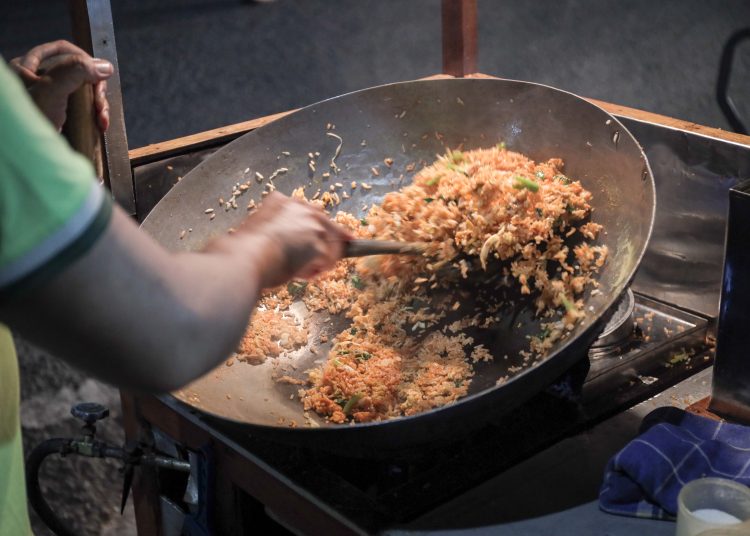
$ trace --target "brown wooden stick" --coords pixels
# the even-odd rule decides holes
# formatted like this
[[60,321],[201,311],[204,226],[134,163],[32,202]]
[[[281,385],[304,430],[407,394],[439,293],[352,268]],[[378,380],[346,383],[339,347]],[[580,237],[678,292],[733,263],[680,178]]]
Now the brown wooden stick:
[[104,172],[102,148],[102,134],[97,125],[96,114],[94,104],[93,85],[87,84],[80,88],[69,97],[66,121],[63,127],[63,133],[68,140],[72,148],[80,153],[93,163],[97,177],[102,178]]
[[404,242],[381,240],[377,240],[355,239],[348,242],[344,250],[344,257],[359,257],[372,255],[393,254],[418,255],[424,253],[425,247],[423,244]]
[[[138,165],[184,152],[187,148],[194,150],[206,145],[215,144],[238,137],[247,132],[261,127],[296,111],[296,109],[235,124],[149,145],[128,151],[132,165]],[[157,154],[159,158],[154,158]]]
[[[582,97],[613,115],[655,124],[727,141],[750,146],[750,136],[744,135],[675,118],[624,106],[586,97]],[[473,73],[465,77],[469,78],[490,79],[495,79],[499,77],[478,73]]]
[[442,0],[442,33],[443,73],[461,78],[477,71],[477,0]]

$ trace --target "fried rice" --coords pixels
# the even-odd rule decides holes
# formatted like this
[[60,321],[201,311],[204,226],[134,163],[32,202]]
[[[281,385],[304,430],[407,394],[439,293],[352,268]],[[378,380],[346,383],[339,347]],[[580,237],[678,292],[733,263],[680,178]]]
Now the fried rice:
[[[314,411],[335,423],[364,422],[411,415],[453,402],[468,393],[476,363],[493,360],[491,350],[476,342],[467,330],[476,327],[488,328],[501,320],[496,314],[501,304],[486,303],[483,312],[463,311],[460,300],[435,299],[438,289],[455,285],[455,281],[499,275],[532,301],[544,332],[530,340],[524,359],[540,359],[584,317],[582,295],[587,287],[597,285],[592,276],[606,263],[607,247],[593,244],[603,227],[592,221],[591,193],[563,173],[563,161],[555,158],[540,163],[500,146],[470,151],[449,151],[416,174],[412,184],[389,194],[362,219],[340,211],[335,219],[359,237],[426,243],[428,249],[423,257],[385,256],[341,260],[333,270],[307,283],[296,282],[266,294],[261,302],[266,312],[256,313],[240,348],[245,356],[274,356],[305,344],[306,329],[283,319],[268,327],[269,313],[280,314],[297,298],[310,310],[347,315],[352,325],[334,337],[326,362],[309,371],[309,384],[299,392],[305,410]],[[280,343],[278,325],[286,335],[286,347]],[[328,207],[328,202],[318,199],[311,202]],[[293,196],[304,198],[301,188]]]

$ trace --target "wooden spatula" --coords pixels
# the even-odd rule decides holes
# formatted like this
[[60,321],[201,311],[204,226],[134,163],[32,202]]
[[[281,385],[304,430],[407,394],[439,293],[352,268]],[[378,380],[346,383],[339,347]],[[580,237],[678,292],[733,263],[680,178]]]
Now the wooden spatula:
[[420,255],[424,253],[426,249],[426,244],[418,243],[381,240],[375,240],[355,239],[348,242],[345,247],[344,253],[343,257],[359,257],[373,255],[391,254]]

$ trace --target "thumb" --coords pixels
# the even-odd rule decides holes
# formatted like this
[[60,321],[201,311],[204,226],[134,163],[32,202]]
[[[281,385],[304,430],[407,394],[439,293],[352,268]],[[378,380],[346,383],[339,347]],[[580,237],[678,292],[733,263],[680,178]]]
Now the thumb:
[[86,83],[94,84],[110,77],[114,70],[112,64],[105,60],[92,58],[82,55],[67,55],[59,60],[46,71],[45,75],[51,79],[51,86],[61,93],[66,95],[70,95],[82,85]]

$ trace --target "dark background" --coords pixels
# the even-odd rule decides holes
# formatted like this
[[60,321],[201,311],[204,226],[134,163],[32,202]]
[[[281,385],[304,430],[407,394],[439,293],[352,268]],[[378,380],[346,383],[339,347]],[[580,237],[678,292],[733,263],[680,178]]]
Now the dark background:
[[[281,0],[271,3],[244,3],[239,0],[113,0],[113,7],[130,147],[134,147],[305,105],[343,93],[374,85],[436,74],[441,68],[439,0]],[[503,77],[544,83],[587,96],[722,128],[729,127],[715,104],[714,89],[721,47],[734,30],[750,24],[750,3],[743,0],[537,0],[533,1],[479,0],[480,35],[479,66],[482,72]],[[15,0],[1,9],[0,52],[8,59],[41,42],[69,35],[65,0]],[[750,45],[740,48],[732,92],[743,109],[750,111],[749,98]]]
[[[368,86],[431,75],[441,71],[439,0],[278,0],[272,3],[255,3],[236,0],[112,0],[129,143],[132,148],[293,108]],[[714,98],[721,46],[735,30],[750,25],[750,2],[742,0],[538,0],[532,1],[480,0],[479,68],[483,73],[549,84],[575,93],[720,128],[729,128]],[[79,425],[66,413],[73,402],[85,399],[108,403],[114,412],[101,434],[114,441],[122,441],[116,391],[79,373],[19,340],[19,356],[22,372],[22,417],[26,449],[49,437],[74,435]],[[117,513],[121,480],[114,464],[66,460],[50,466],[45,486],[61,514],[77,523],[79,534],[133,534],[132,510],[122,520]],[[70,36],[67,3],[63,0],[7,0],[0,2],[0,52],[7,60],[42,42]],[[750,43],[739,47],[731,92],[744,116],[750,121]]]

